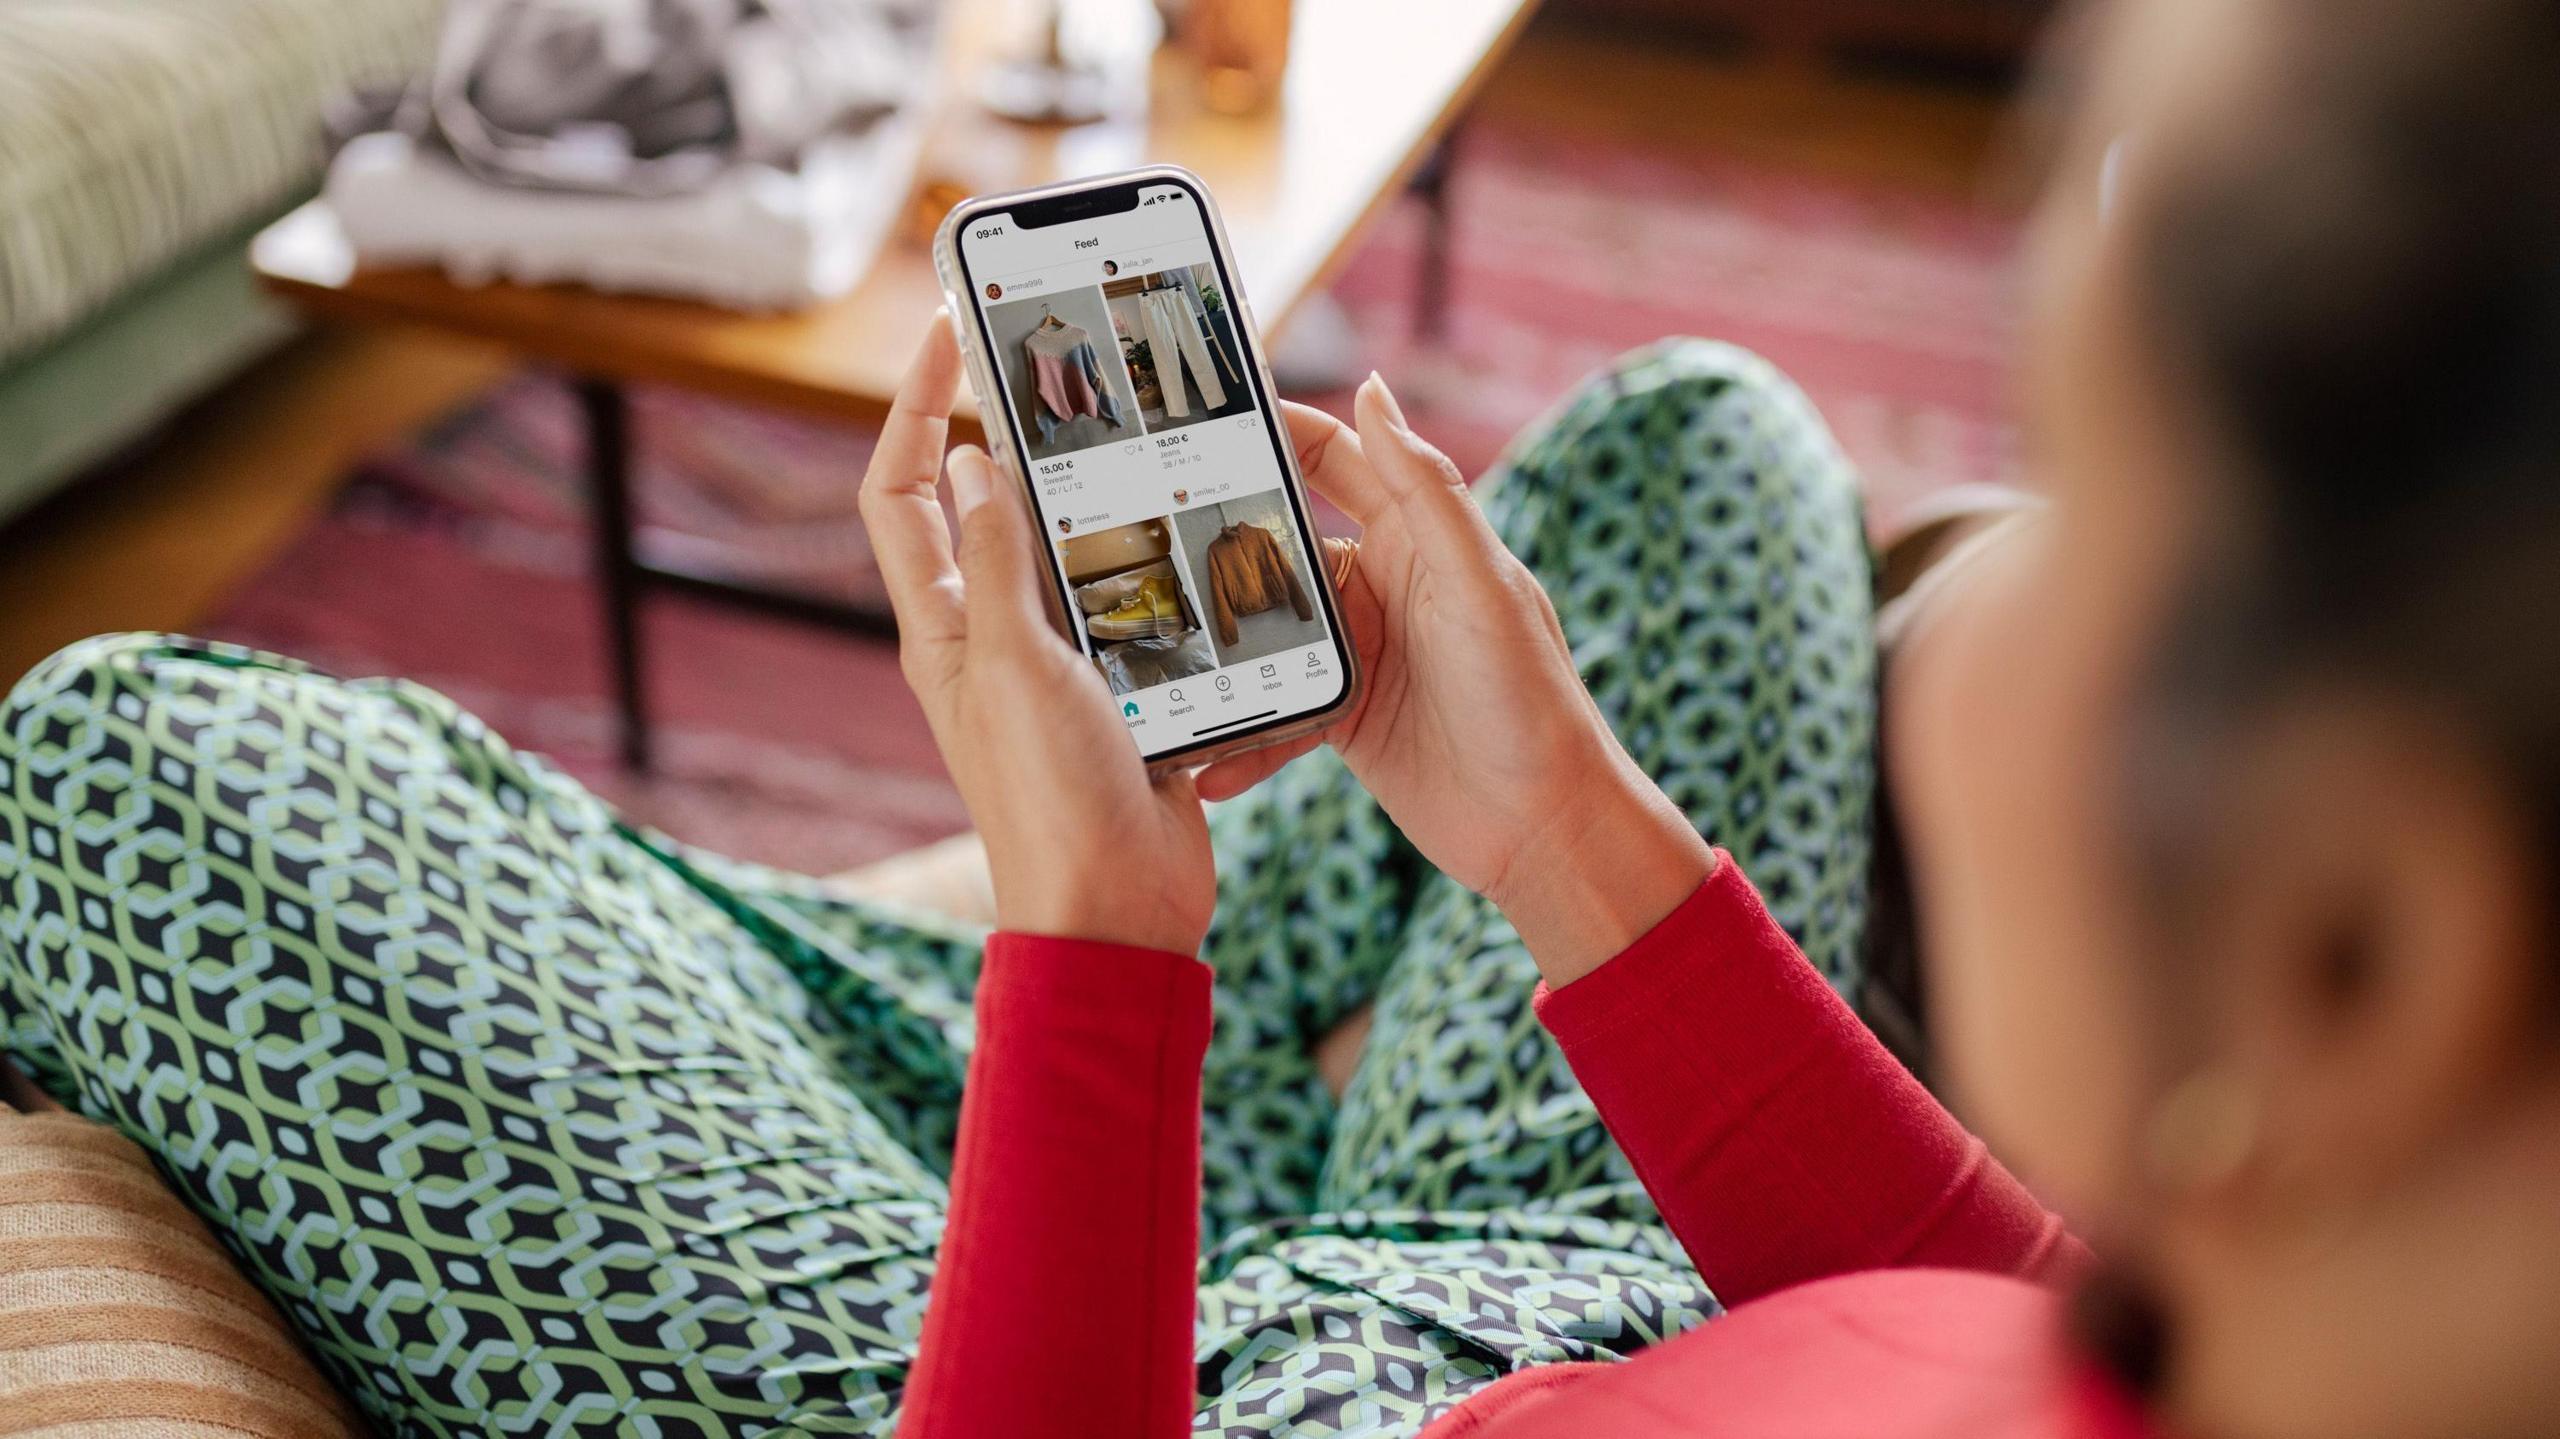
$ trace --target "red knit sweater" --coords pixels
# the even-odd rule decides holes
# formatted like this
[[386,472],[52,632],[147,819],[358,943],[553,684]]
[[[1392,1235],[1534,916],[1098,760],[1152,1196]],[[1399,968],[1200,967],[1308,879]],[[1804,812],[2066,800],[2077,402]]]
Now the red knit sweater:
[[[1560,1439],[1567,1435],[2014,1436],[2018,1439],[2138,1439],[2144,1428],[2118,1395],[2063,1358],[2053,1284],[2086,1260],[2075,1240],[1885,1052],[1803,959],[1729,858],[1671,916],[1602,968],[1535,1004],[1696,1267],[1733,1312],[1623,1364],[1561,1365],[1510,1375],[1431,1427],[1427,1439]],[[990,941],[977,1001],[979,1033],[963,1104],[949,1218],[901,1439],[1028,1439],[1052,1435],[1171,1439],[1191,1432],[1201,1068],[1210,1028],[1210,973],[1192,957],[1107,945],[1001,933]]]

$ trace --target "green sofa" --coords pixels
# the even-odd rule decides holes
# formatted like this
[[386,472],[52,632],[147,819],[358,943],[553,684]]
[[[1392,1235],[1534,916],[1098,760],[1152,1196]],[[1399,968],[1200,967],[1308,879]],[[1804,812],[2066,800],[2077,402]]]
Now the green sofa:
[[0,5],[0,522],[35,503],[288,334],[289,317],[257,293],[245,263],[247,237],[314,187],[322,163],[324,110],[352,86],[390,84],[415,71],[429,55],[443,0],[8,0]]

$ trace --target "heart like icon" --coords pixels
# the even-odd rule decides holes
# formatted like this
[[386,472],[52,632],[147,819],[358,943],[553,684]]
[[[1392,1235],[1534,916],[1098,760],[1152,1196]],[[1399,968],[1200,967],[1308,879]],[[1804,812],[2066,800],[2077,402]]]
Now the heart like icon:
[[1185,489],[1177,489],[1172,492],[1172,499],[1176,505],[1187,504],[1189,492]]
[[1143,447],[1135,442],[1124,445],[1124,454],[1133,455],[1139,454]]

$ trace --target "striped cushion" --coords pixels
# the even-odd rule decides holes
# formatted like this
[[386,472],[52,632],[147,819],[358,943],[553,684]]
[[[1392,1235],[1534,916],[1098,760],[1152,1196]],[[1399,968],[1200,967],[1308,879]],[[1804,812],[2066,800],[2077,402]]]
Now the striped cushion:
[[0,1107],[0,1432],[97,1439],[207,1435],[347,1439],[365,1432],[348,1404],[323,1381],[271,1306],[229,1263],[204,1225],[166,1188],[139,1148],[106,1128],[69,1113],[14,1113]]
[[319,173],[323,108],[352,84],[393,82],[420,67],[429,53],[442,0],[8,0],[0,5],[0,361],[57,335],[132,284],[214,238],[281,206]]

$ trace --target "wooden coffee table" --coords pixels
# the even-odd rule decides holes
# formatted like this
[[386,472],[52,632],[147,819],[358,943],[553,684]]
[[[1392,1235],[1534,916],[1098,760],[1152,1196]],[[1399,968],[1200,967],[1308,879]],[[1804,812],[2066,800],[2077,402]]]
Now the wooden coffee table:
[[[1266,115],[1237,119],[1204,111],[1178,54],[1156,56],[1152,100],[1144,117],[1064,130],[1024,128],[991,118],[973,103],[975,77],[991,57],[1028,47],[1028,39],[999,30],[1002,0],[955,0],[948,21],[942,101],[930,120],[911,221],[885,245],[867,277],[846,297],[794,315],[745,315],[680,301],[610,295],[573,287],[461,286],[431,268],[361,268],[328,204],[314,200],[276,222],[253,243],[252,261],[266,287],[319,317],[425,326],[500,343],[524,360],[554,365],[573,375],[585,420],[595,561],[627,766],[645,769],[651,752],[638,601],[654,589],[685,593],[861,634],[894,634],[886,612],[824,595],[744,584],[641,555],[634,541],[626,383],[660,383],[821,417],[868,423],[885,416],[918,333],[942,300],[924,238],[940,207],[961,196],[1156,162],[1181,163],[1203,176],[1222,206],[1258,316],[1276,332],[1301,300],[1319,289],[1378,210],[1410,183],[1434,205],[1422,290],[1423,323],[1435,323],[1446,273],[1445,187],[1451,130],[1472,93],[1523,25],[1535,0],[1297,0],[1285,95]],[[965,395],[955,428],[975,434],[975,410]]]

